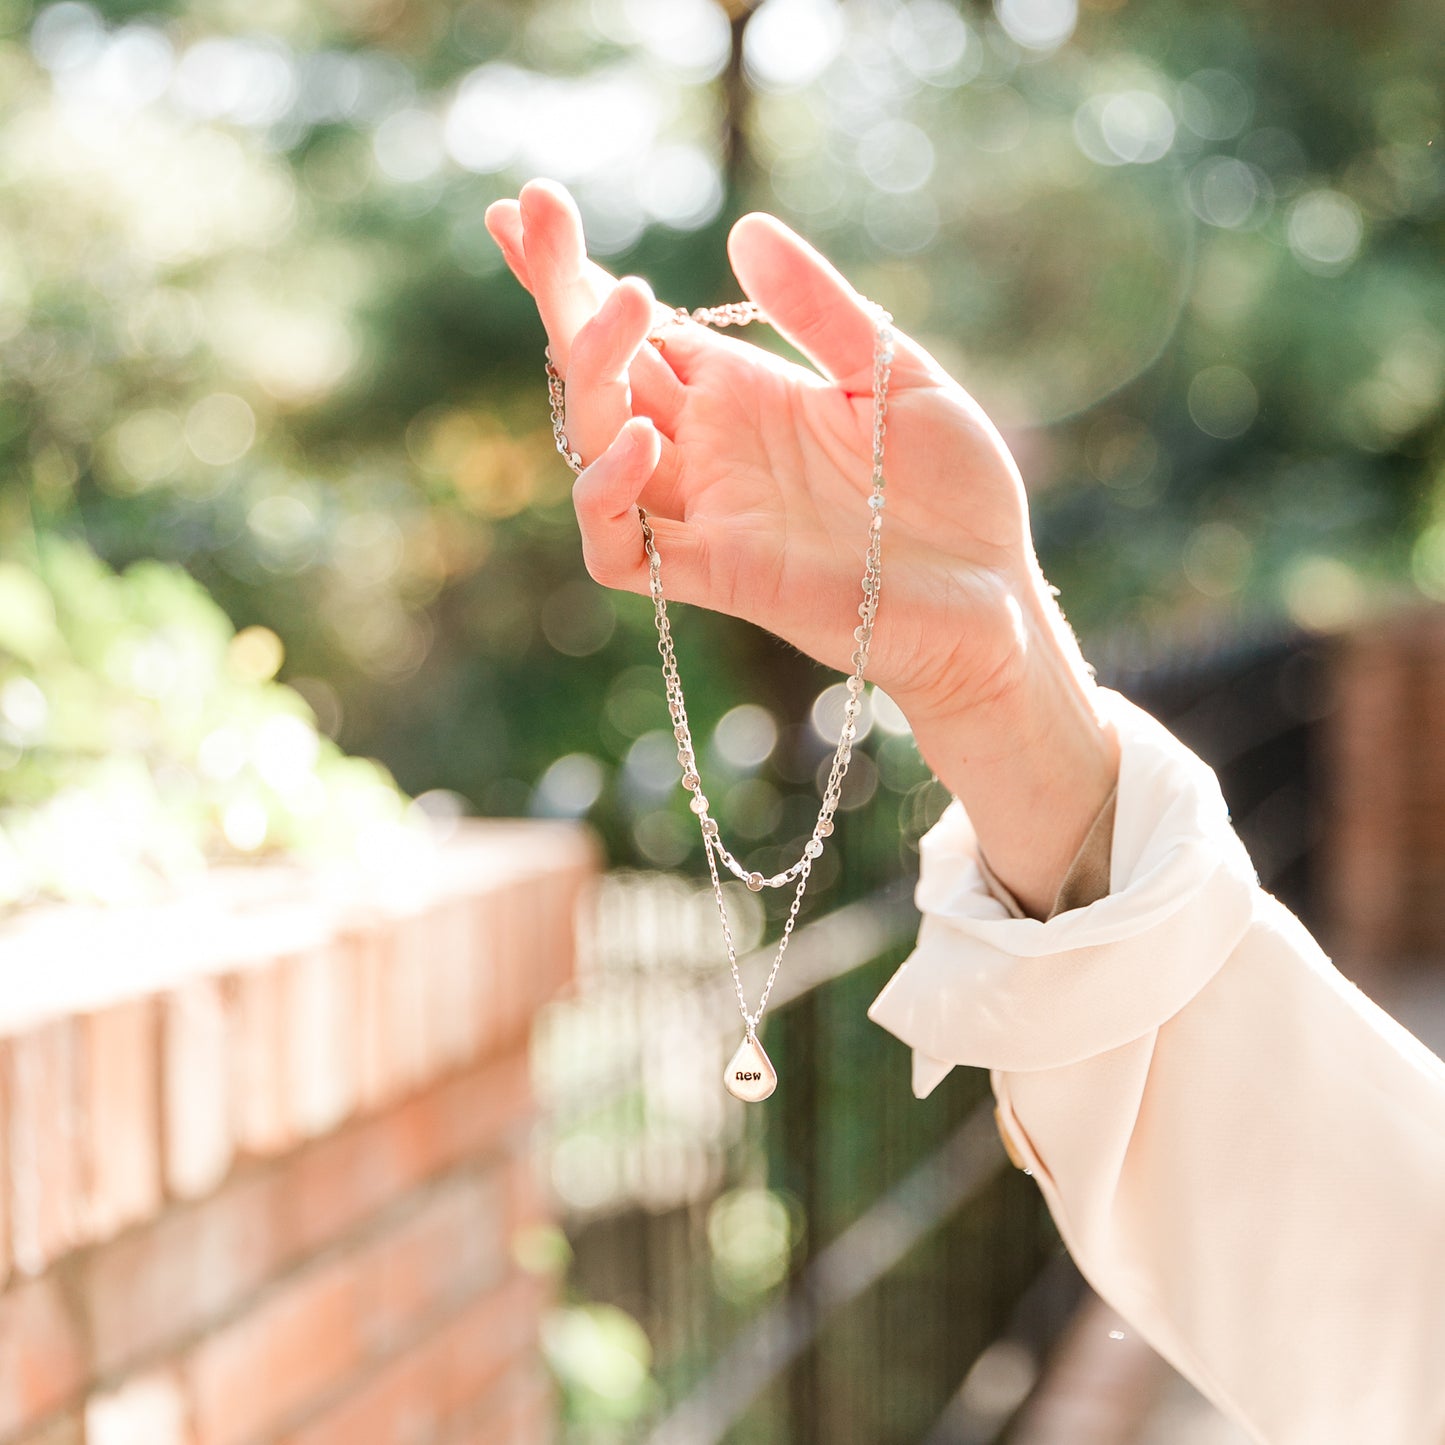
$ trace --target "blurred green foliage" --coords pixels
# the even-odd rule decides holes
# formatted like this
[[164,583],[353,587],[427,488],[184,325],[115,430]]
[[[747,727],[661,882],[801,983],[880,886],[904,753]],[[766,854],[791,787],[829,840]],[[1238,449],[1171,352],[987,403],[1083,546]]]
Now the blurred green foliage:
[[[533,3],[282,0],[30,5],[0,0],[0,469],[0,535],[81,539],[115,567],[159,558],[187,568],[239,626],[266,626],[285,642],[285,676],[343,748],[383,759],[407,789],[450,788],[483,813],[587,813],[620,861],[697,864],[697,838],[674,781],[649,608],[586,579],[568,504],[569,475],[550,449],[537,318],[483,231],[484,207],[539,173],[575,189],[596,251],[689,306],[735,297],[723,250],[728,221],[751,207],[776,211],[812,238],[976,392],[1008,431],[1033,494],[1040,559],[1086,643],[1122,633],[1146,650],[1205,622],[1227,627],[1277,615],[1319,630],[1344,624],[1384,588],[1445,597],[1445,230],[1440,7],[1431,0],[1378,4],[1064,0],[765,0],[537,0]],[[777,744],[764,755],[714,739],[709,783],[728,827],[786,853],[812,813],[815,769],[826,749],[809,712],[830,677],[753,630],[686,611],[677,619],[681,661],[699,739],[744,702],[769,712]],[[839,842],[847,889],[891,873],[938,806],[906,739],[878,728]],[[8,806],[34,806],[45,772],[28,761],[0,772]]]
[[38,557],[0,557],[0,759],[6,783],[0,810],[0,907],[47,895],[101,902],[133,902],[198,872],[209,860],[275,851],[326,859],[395,846],[405,825],[405,800],[378,764],[342,755],[334,743],[318,734],[309,710],[298,694],[269,680],[282,659],[279,641],[263,628],[236,633],[224,611],[179,567],[139,561],[118,578],[78,544],[46,540]]
[[640,1423],[657,1404],[658,1386],[651,1373],[652,1355],[649,1341],[635,1319],[613,1305],[578,1303],[553,1310],[543,1325],[543,1352],[561,1394],[561,1418],[569,1439],[579,1445],[619,1445],[638,1438]]

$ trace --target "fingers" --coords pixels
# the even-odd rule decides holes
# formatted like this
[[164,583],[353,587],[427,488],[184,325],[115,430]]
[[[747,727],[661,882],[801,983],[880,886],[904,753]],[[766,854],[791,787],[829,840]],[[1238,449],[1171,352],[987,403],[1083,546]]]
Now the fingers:
[[[648,567],[636,506],[663,459],[664,440],[647,418],[632,418],[621,429],[614,440],[580,476],[572,491],[587,569],[594,579],[605,585],[636,591],[648,590]],[[696,549],[691,530],[685,524],[650,515],[660,553],[665,559],[671,581],[683,581],[692,578]]]
[[[512,272],[537,301],[555,363],[564,376],[568,375],[572,345],[576,334],[618,284],[612,276],[585,256],[582,246],[580,218],[568,193],[549,182],[533,181],[523,188],[522,201],[498,201],[487,209],[486,224]],[[633,411],[651,417],[666,434],[673,435],[686,395],[678,377],[650,346],[637,352],[632,364]]]
[[571,443],[586,459],[597,455],[608,446],[632,413],[628,370],[652,323],[655,303],[649,287],[637,278],[627,278],[616,285],[593,316],[585,322],[574,338],[566,381],[567,432]]
[[[871,387],[876,325],[872,308],[819,252],[775,217],[755,211],[735,222],[728,239],[729,258],[745,293],[759,305],[772,325],[828,376],[849,391]],[[902,335],[895,336],[894,382],[905,384],[937,378],[937,365],[925,351]]]
[[571,196],[561,187],[545,181],[533,181],[523,187],[519,199],[523,231],[523,250],[533,290],[555,363],[566,374],[573,338],[593,313],[610,287],[599,286],[586,269],[587,260],[581,216]]
[[493,203],[487,208],[484,218],[487,230],[500,249],[507,265],[524,289],[532,294],[533,288],[525,257],[520,209],[517,201],[502,200]]

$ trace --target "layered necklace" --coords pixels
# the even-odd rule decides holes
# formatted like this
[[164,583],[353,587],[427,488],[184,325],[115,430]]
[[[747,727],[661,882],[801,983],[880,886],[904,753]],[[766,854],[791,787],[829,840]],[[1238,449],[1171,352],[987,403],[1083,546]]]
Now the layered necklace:
[[[774,1093],[778,1076],[756,1033],[786,953],[813,867],[831,836],[856,734],[881,587],[881,540],[885,485],[883,458],[888,385],[893,353],[892,316],[874,305],[875,336],[872,389],[873,405],[871,483],[866,505],[869,516],[862,587],[843,721],[816,822],[798,860],[785,870],[769,875],[748,869],[725,845],[703,787],[687,714],[662,584],[662,563],[645,509],[638,508],[668,707],[672,720],[682,787],[691,794],[690,807],[698,820],[731,974],[746,1033],[724,1072],[724,1087],[741,1100],[758,1103]],[[742,982],[720,877],[719,864],[753,892],[793,887],[793,896],[757,1008],[750,1011]],[[678,308],[649,335],[657,342],[666,326],[690,322],[720,327],[766,320],[756,303],[746,302],[693,310]],[[559,451],[576,473],[584,466],[565,434],[564,383],[547,349],[546,364],[553,431]]]

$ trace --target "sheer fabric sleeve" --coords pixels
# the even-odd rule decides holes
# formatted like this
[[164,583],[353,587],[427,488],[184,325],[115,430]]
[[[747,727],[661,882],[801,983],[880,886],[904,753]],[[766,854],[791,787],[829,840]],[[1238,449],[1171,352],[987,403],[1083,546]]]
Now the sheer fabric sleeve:
[[[1261,887],[1210,769],[1151,716],[1111,689],[1101,689],[1123,746],[1118,782],[1080,850],[1047,921],[1024,917],[982,860],[970,822],[956,802],[924,841],[918,901],[923,916],[916,948],[870,1007],[870,1016],[913,1048],[913,1090],[922,1098],[958,1063],[989,1068],[1002,1130],[1016,1160],[1031,1171],[1080,1270],[1150,1343],[1258,1441],[1280,1445],[1441,1445],[1445,1424],[1445,1064],[1341,975],[1298,919]],[[1074,891],[1096,854],[1112,807],[1107,887]]]

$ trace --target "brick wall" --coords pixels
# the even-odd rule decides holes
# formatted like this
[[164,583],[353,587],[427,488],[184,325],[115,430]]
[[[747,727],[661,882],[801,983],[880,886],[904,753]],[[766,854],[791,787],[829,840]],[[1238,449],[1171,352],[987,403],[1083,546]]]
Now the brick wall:
[[1328,813],[1322,860],[1330,942],[1341,965],[1358,977],[1386,964],[1445,960],[1445,699],[1445,606],[1423,605],[1362,625],[1337,640],[1332,665],[1334,695],[1325,730]]
[[576,902],[594,867],[586,839],[567,827],[479,824],[432,855],[378,875],[327,875],[277,867],[214,874],[184,899],[146,908],[30,910],[0,926],[0,1445],[523,1445],[548,1441],[553,1404],[538,1361],[537,1328],[549,1286],[517,1265],[511,1245],[545,1210],[532,1152],[527,1045],[531,1015],[571,974]]

